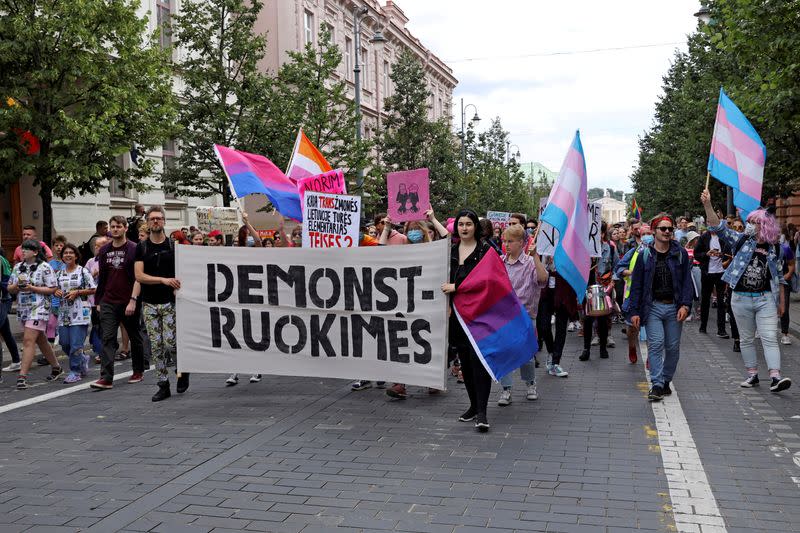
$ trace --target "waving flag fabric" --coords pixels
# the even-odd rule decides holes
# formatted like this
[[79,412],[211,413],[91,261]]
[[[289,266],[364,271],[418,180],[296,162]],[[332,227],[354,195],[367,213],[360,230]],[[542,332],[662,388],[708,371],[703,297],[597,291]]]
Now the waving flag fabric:
[[554,227],[559,233],[560,237],[554,252],[554,262],[557,271],[573,288],[580,302],[584,299],[589,276],[590,266],[589,238],[587,201],[587,178],[585,160],[579,132],[576,132],[573,142],[564,161],[558,177],[550,193],[546,207],[540,218]]
[[332,170],[332,168],[328,163],[322,154],[306,136],[301,128],[298,133],[293,152],[287,170],[286,175],[294,180],[318,175]]
[[734,189],[734,205],[742,210],[742,219],[746,218],[747,214],[760,207],[766,152],[766,147],[756,131],[744,115],[721,88],[708,166],[709,173],[723,183]]
[[538,351],[538,345],[532,321],[513,290],[504,265],[502,261],[494,250],[490,249],[459,286],[454,296],[453,307],[457,317],[482,363],[495,382],[532,359],[533,355]]
[[641,210],[638,205],[635,198],[634,197],[631,208],[632,212],[633,215],[636,220],[641,220],[642,216],[642,214]]
[[295,183],[291,180],[267,158],[263,156],[240,151],[219,145],[214,145],[215,151],[230,183],[232,193],[239,199],[252,194],[263,194],[267,196],[275,208],[283,215],[302,222],[302,214],[299,194]]

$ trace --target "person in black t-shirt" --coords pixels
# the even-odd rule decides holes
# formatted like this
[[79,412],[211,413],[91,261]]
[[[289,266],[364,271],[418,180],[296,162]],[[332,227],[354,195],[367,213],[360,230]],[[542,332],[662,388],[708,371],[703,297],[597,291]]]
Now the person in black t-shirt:
[[[159,206],[153,206],[147,211],[146,218],[150,231],[149,238],[139,243],[136,250],[136,258],[134,268],[137,280],[141,285],[142,312],[151,348],[151,357],[157,371],[159,388],[152,398],[152,401],[161,401],[171,396],[168,375],[167,360],[170,353],[176,353],[175,291],[180,290],[180,281],[175,278],[175,263],[174,246],[164,233],[165,211]],[[189,388],[189,373],[184,373],[178,377],[176,391],[180,394]]]

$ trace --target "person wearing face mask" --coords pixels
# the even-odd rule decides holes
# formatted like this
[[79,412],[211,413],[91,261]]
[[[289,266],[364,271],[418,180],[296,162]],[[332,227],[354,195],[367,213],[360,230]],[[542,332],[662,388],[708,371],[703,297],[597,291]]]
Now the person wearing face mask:
[[692,264],[685,249],[673,238],[675,223],[670,215],[662,214],[652,218],[650,226],[655,232],[653,244],[643,249],[633,270],[629,303],[629,314],[631,325],[637,329],[642,324],[646,324],[648,336],[648,364],[650,371],[651,387],[648,393],[648,400],[659,401],[672,393],[670,385],[680,357],[680,342],[683,322],[689,316],[693,295],[693,286],[691,276]]
[[628,349],[629,361],[632,365],[638,362],[638,356],[637,352],[639,336],[639,328],[632,325],[627,315],[628,310],[631,284],[631,275],[636,264],[643,249],[653,243],[654,239],[650,227],[645,224],[637,224],[633,229],[633,239],[627,252],[618,262],[615,268],[615,275],[620,279],[624,280],[624,285],[622,307],[623,315],[626,316],[625,322],[626,326],[625,331],[628,341]]
[[725,283],[722,279],[726,258],[731,258],[731,249],[729,245],[720,239],[717,232],[709,229],[699,238],[694,250],[694,259],[700,263],[701,273],[701,319],[699,333],[706,333],[707,324],[711,307],[711,295],[714,290],[717,295],[717,336],[724,339],[728,339],[729,335],[726,330],[725,319],[726,310],[725,305]]
[[785,313],[785,293],[788,284],[782,275],[782,253],[779,243],[780,228],[773,214],[765,209],[755,209],[748,214],[743,234],[727,228],[727,221],[721,221],[712,208],[710,193],[706,188],[700,198],[706,212],[706,219],[710,229],[714,230],[733,250],[733,260],[723,274],[723,280],[732,287],[731,305],[740,334],[740,348],[747,376],[739,386],[749,388],[759,385],[757,356],[755,348],[755,333],[759,332],[765,358],[769,372],[771,392],[778,392],[789,389],[792,380],[781,375],[781,354],[778,339],[778,317]]

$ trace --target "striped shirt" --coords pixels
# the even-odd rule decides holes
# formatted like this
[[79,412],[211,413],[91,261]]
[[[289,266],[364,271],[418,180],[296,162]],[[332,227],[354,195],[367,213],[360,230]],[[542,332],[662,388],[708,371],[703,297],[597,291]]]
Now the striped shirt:
[[539,302],[541,289],[537,279],[536,267],[534,259],[530,256],[526,254],[522,254],[512,263],[507,254],[502,257],[512,286],[517,296],[528,312],[530,318],[535,320]]

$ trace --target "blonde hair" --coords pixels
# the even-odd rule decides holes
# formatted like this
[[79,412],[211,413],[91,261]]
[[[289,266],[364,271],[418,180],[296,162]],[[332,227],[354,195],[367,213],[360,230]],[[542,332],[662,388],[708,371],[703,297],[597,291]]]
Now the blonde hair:
[[524,242],[526,236],[526,232],[523,226],[519,225],[512,225],[507,227],[506,227],[503,233],[503,238],[510,240],[519,240]]

